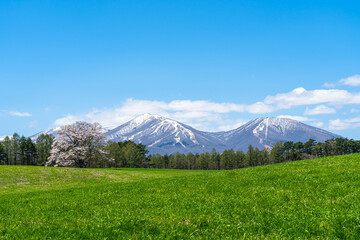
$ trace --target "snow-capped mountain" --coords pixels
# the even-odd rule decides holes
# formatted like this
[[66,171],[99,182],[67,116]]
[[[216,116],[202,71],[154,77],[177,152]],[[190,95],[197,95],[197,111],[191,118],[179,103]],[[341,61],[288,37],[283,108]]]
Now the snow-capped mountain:
[[214,148],[225,149],[222,139],[215,134],[199,131],[192,128],[191,127],[173,120],[159,116],[147,114],[145,114],[105,133],[107,140],[114,141],[122,141],[129,140],[147,145],[148,149],[152,153],[170,154],[178,151],[185,153],[191,152],[194,153],[210,151]]
[[[220,152],[226,149],[230,149],[247,151],[249,145],[263,149],[267,147],[271,147],[275,142],[282,141],[300,141],[305,142],[311,139],[322,142],[328,139],[340,137],[340,136],[318,128],[310,126],[294,120],[283,118],[259,118],[250,121],[236,129],[225,132],[206,132],[197,130],[189,126],[173,120],[161,116],[145,114],[134,119],[111,130],[103,130],[107,141],[122,141],[129,140],[146,145],[148,150],[152,153],[169,154],[177,152],[186,153],[192,152],[193,153],[209,152],[214,148]],[[43,133],[56,135],[56,129],[52,129],[44,132]],[[30,137],[35,140],[41,133]]]
[[282,141],[305,142],[311,139],[313,139],[319,142],[323,142],[329,139],[341,137],[341,136],[331,133],[322,129],[310,126],[295,120],[284,118],[274,118],[271,117],[267,118],[260,118],[252,120],[234,130],[224,133],[223,138],[227,146],[234,149],[246,150],[250,144],[254,147],[261,149],[265,147],[271,147],[275,142]]

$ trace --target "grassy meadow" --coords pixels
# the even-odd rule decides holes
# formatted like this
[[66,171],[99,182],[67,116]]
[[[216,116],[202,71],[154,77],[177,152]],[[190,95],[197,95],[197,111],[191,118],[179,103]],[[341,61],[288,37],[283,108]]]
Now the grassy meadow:
[[0,166],[0,239],[234,239],[245,238],[268,239],[281,239],[285,238],[298,239],[312,238],[323,239],[360,239],[360,153],[352,155],[331,157],[234,170],[222,171],[166,170],[152,169],[87,169],[15,166]]

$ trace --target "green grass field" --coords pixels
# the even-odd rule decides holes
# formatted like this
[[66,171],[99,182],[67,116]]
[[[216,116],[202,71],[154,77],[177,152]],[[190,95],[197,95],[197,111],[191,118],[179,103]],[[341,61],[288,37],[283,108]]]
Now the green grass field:
[[0,166],[0,239],[189,239],[237,239],[241,238],[278,239],[288,238],[295,239],[315,238],[324,239],[360,239],[360,154],[332,157],[228,171],[202,171],[139,169],[85,169],[15,166]]

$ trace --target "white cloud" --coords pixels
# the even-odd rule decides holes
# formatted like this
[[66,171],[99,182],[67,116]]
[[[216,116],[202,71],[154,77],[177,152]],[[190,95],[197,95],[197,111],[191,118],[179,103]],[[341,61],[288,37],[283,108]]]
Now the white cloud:
[[245,111],[245,105],[236,104],[232,103],[215,103],[207,101],[201,101],[179,100],[175,100],[166,105],[166,110],[177,111],[191,111],[200,112],[202,111],[218,113],[238,112],[242,112]]
[[355,117],[357,118],[343,119],[338,119],[330,120],[329,123],[329,129],[332,130],[343,130],[356,128],[360,127],[360,117]]
[[250,113],[255,114],[269,113],[274,111],[275,110],[273,106],[268,105],[262,102],[258,102],[247,106],[246,109],[246,111]]
[[334,88],[341,85],[356,86],[360,86],[360,75],[354,75],[349,77],[341,79],[336,83],[325,83],[323,86],[327,88]]
[[315,122],[311,123],[312,126],[320,128],[324,126],[324,123],[320,121],[319,122]]
[[339,83],[346,85],[353,86],[360,86],[360,75],[356,75],[352,76],[339,80]]
[[60,118],[55,121],[54,124],[56,127],[60,126],[67,125],[71,124],[77,121],[84,121],[88,120],[92,121],[89,119],[85,119],[87,118],[83,116],[79,116],[67,115],[66,117]]
[[295,106],[310,105],[325,103],[334,105],[355,104],[360,104],[360,93],[351,93],[345,90],[336,89],[318,90],[312,90],[308,91],[303,88],[296,88],[290,92],[278,94],[274,96],[270,96],[266,97],[264,103],[268,105],[274,105],[276,109],[288,109]]
[[353,108],[349,111],[352,113],[355,113],[360,112],[360,110]]
[[311,118],[301,116],[285,115],[280,115],[276,117],[280,118],[284,118],[291,119],[302,122],[307,122],[315,120],[313,119],[309,119]]
[[22,117],[31,117],[32,115],[32,114],[25,112],[18,112],[13,111],[9,112],[10,117],[11,116]]
[[223,121],[221,126],[219,126],[217,130],[220,131],[227,131],[235,129],[245,124],[248,121],[246,121],[242,119],[237,119],[235,120],[227,120]]
[[237,126],[244,123],[241,121],[225,119],[224,114],[235,112],[244,112],[246,107],[247,106],[231,103],[217,103],[205,101],[176,100],[168,103],[160,101],[154,101],[127,99],[121,106],[109,109],[97,109],[85,114],[71,115],[58,119],[54,122],[54,127],[70,124],[79,121],[100,122],[105,128],[114,128],[140,115],[147,113],[155,114],[174,119],[181,122],[202,130],[208,130],[215,131],[227,129],[231,126]]
[[324,105],[320,105],[312,109],[309,109],[307,106],[305,113],[304,111],[304,115],[312,115],[327,114],[331,114],[336,113],[336,110],[332,108],[330,108]]

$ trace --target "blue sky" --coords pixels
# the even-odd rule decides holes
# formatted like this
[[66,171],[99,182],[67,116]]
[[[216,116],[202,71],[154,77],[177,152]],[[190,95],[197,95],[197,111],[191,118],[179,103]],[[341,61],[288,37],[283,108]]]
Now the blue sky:
[[300,120],[305,123],[323,128],[350,138],[360,139],[360,1],[147,1],[18,1],[2,0],[0,4],[0,72],[1,89],[0,100],[0,136],[11,135],[15,132],[29,136],[43,130],[78,120],[97,121],[107,127],[113,127],[145,112],[167,116],[202,130],[214,131],[231,129],[253,118],[272,116],[286,116]]

